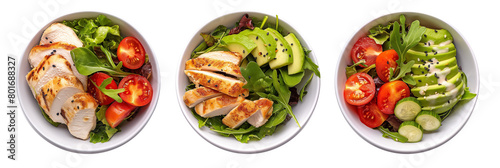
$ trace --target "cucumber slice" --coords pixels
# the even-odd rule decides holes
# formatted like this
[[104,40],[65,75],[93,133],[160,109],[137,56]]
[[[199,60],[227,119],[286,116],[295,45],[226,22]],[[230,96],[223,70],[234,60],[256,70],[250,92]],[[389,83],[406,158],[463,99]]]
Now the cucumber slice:
[[420,113],[421,109],[421,107],[420,103],[417,98],[413,97],[408,97],[400,100],[396,105],[394,111],[395,116],[402,121],[410,121],[414,120],[416,116]]
[[400,126],[398,132],[400,134],[408,139],[408,142],[420,142],[423,136],[423,130],[422,128],[417,122],[413,121],[404,121]]
[[441,120],[440,116],[436,113],[431,111],[421,111],[417,116],[415,120],[418,124],[420,124],[424,131],[433,131],[438,129],[441,125]]

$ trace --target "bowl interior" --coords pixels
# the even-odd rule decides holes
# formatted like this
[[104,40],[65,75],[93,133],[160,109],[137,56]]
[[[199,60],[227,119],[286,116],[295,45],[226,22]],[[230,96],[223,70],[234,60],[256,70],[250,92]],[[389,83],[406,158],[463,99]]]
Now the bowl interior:
[[346,103],[344,99],[343,93],[346,80],[345,69],[347,65],[352,65],[352,60],[350,57],[350,51],[355,42],[360,38],[368,35],[370,28],[379,24],[385,25],[389,22],[398,21],[401,14],[405,15],[407,23],[408,24],[415,20],[420,20],[421,25],[430,28],[443,28],[448,30],[452,34],[457,51],[457,57],[458,63],[468,78],[468,85],[471,92],[478,93],[479,85],[479,75],[476,61],[474,56],[466,41],[455,28],[441,20],[425,14],[405,12],[406,13],[394,13],[380,17],[370,22],[364,26],[352,36],[344,51],[338,61],[338,67],[336,75],[337,82],[335,83],[337,100],[344,116],[347,121],[356,133],[368,142],[384,150],[401,153],[411,153],[420,152],[432,149],[444,143],[456,135],[465,124],[470,116],[476,103],[477,97],[472,100],[465,102],[461,102],[456,105],[451,115],[446,120],[442,122],[442,126],[436,131],[431,133],[425,133],[421,142],[415,143],[404,143],[396,142],[389,138],[382,137],[382,133],[378,130],[369,128],[360,122],[358,117],[355,111],[355,107]]
[[[62,16],[48,23],[36,34],[30,42],[21,58],[18,75],[20,74],[17,81],[19,92],[18,92],[20,104],[25,115],[32,127],[46,140],[56,146],[69,151],[83,153],[93,153],[102,152],[113,149],[122,145],[127,142],[140,132],[151,116],[155,108],[159,96],[160,82],[160,76],[158,66],[154,54],[143,36],[135,29],[125,21],[112,15],[95,12],[80,12]],[[25,77],[31,69],[27,59],[31,48],[37,45],[44,30],[54,22],[60,22],[64,20],[71,20],[81,18],[89,18],[96,17],[100,14],[104,14],[115,24],[119,25],[122,36],[135,36],[142,44],[149,56],[150,61],[152,65],[152,75],[151,84],[155,93],[151,103],[141,108],[135,118],[131,121],[121,126],[121,132],[115,134],[109,142],[93,144],[86,140],[81,140],[74,137],[70,134],[66,126],[62,124],[57,127],[52,126],[46,121],[42,115],[38,105],[32,94],[26,81]]]
[[[224,137],[212,131],[206,127],[199,128],[197,119],[193,115],[190,109],[184,104],[182,96],[184,95],[185,87],[189,84],[189,80],[184,73],[185,63],[190,57],[191,53],[197,45],[199,45],[203,40],[199,34],[202,32],[207,33],[211,32],[219,25],[224,25],[227,27],[233,27],[236,22],[238,22],[245,13],[249,14],[251,17],[262,18],[269,15],[268,22],[275,23],[275,16],[253,12],[239,12],[222,16],[211,21],[194,34],[185,51],[183,56],[179,61],[179,68],[177,74],[177,80],[176,85],[178,102],[187,120],[194,130],[202,137],[209,142],[218,147],[229,151],[241,153],[253,153],[262,152],[273,149],[284,144],[294,137],[306,124],[313,112],[319,95],[320,81],[318,77],[314,77],[308,87],[308,94],[304,97],[304,101],[293,107],[293,111],[301,126],[300,129],[293,120],[289,121],[284,125],[278,127],[274,134],[266,137],[259,141],[251,141],[246,144],[238,141],[232,137]],[[281,19],[279,21],[279,25],[283,27],[286,32],[293,32],[301,42],[304,48],[312,49],[307,44],[307,43],[293,27]],[[313,51],[308,55],[316,64],[317,62]],[[300,89],[305,81],[298,85]]]

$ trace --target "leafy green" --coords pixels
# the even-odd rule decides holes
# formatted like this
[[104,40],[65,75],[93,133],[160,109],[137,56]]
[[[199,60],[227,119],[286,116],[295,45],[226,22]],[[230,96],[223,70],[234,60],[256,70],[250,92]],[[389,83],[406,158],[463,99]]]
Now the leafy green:
[[303,64],[303,69],[305,69],[313,71],[316,76],[320,77],[320,71],[318,70],[319,66],[317,65],[306,55],[305,57],[304,66]]
[[222,44],[222,38],[229,33],[230,29],[222,25],[219,25],[214,31],[209,34],[204,33],[200,33],[200,34],[204,40],[203,42],[199,44],[191,54],[191,58],[195,58],[204,53],[207,53],[211,51],[216,51],[219,46],[225,45],[226,44]]
[[315,74],[311,74],[311,75],[305,84],[302,88],[300,92],[299,99],[301,101],[303,101],[303,96],[307,93],[306,88],[312,80],[312,79],[314,75]]
[[[365,61],[367,60],[363,59],[359,61],[350,66],[347,66],[346,69],[346,74],[347,78],[348,78],[354,74],[357,73],[357,69],[355,68],[359,65],[362,65],[366,67],[368,67],[365,63],[367,62]],[[372,65],[374,65],[373,63]]]
[[379,126],[378,129],[379,130],[384,134],[382,136],[386,138],[389,137],[393,139],[394,141],[398,141],[404,143],[408,141],[409,140],[405,137],[401,135],[397,132],[392,132],[388,130],[388,129],[381,126]]
[[108,49],[115,50],[118,48],[119,43],[122,39],[119,29],[119,25],[112,25],[112,21],[104,15],[100,15],[95,18],[84,18],[72,20],[64,21],[62,23],[73,29],[77,35],[84,45],[84,46],[89,47],[98,45],[102,45]]
[[469,90],[469,87],[465,87],[464,93],[460,100],[469,100],[475,98],[477,94],[473,93],[472,94]]
[[120,127],[118,126],[114,128],[111,127],[108,123],[105,117],[105,114],[108,107],[107,105],[103,105],[98,108],[96,114],[97,121],[96,126],[96,128],[90,132],[89,136],[90,142],[95,144],[96,143],[100,142],[101,143],[108,142],[115,133],[120,132]]
[[280,73],[283,78],[283,80],[288,87],[293,87],[300,83],[305,74],[304,71],[291,75],[288,74],[288,70],[286,68],[282,68],[278,70],[280,70]]
[[94,85],[104,94],[112,98],[117,101],[117,102],[122,103],[123,101],[119,95],[117,94],[124,92],[125,90],[125,88],[115,89],[106,89],[106,86],[110,84],[113,80],[113,78],[111,77],[109,77],[102,82],[100,86],[97,85],[94,81],[90,80],[93,84]]
[[115,66],[112,56],[112,53],[104,47],[102,46],[100,46],[101,51],[105,54],[106,58],[110,65],[114,68],[116,68],[116,64]]
[[287,113],[293,117],[299,127],[300,127],[300,125],[294,114],[293,114],[291,106],[289,105],[288,104],[291,94],[291,92],[288,87],[288,86],[285,85],[281,76],[278,79],[277,70],[273,70],[272,77],[273,81],[273,85],[278,94],[278,96],[273,95],[269,95],[269,99],[270,98],[284,106]]
[[256,62],[252,61],[247,64],[246,68],[240,67],[240,70],[242,75],[245,79],[248,82],[242,87],[247,89],[251,92],[270,92],[270,87],[272,84],[272,79],[268,76],[266,76],[262,70]]
[[369,37],[373,39],[374,39],[377,44],[384,44],[384,42],[388,40],[390,36],[390,31],[393,24],[392,23],[388,23],[390,24],[384,26],[380,24],[374,27],[373,27],[369,30],[370,34],[367,36]]
[[[416,82],[411,76],[405,77],[406,74],[411,71],[412,66],[415,62],[414,60],[408,61],[410,62],[405,63],[405,55],[407,51],[417,45],[420,41],[426,29],[425,27],[421,27],[418,19],[412,22],[410,27],[408,33],[406,33],[405,26],[405,19],[404,15],[400,15],[401,27],[401,32],[400,29],[400,24],[396,21],[393,26],[393,30],[390,35],[390,43],[393,49],[398,53],[399,59],[397,60],[398,66],[395,70],[391,68],[390,71],[391,81],[397,80],[401,78],[405,82],[411,85],[415,85]],[[399,70],[399,73],[393,78],[393,74]]]
[[121,70],[122,65],[122,61],[115,67],[114,68],[108,65],[101,62],[93,52],[86,48],[81,47],[71,50],[70,53],[75,64],[75,66],[80,74],[87,76],[99,71],[106,72],[111,76],[120,77],[124,77],[134,73],[125,72]]

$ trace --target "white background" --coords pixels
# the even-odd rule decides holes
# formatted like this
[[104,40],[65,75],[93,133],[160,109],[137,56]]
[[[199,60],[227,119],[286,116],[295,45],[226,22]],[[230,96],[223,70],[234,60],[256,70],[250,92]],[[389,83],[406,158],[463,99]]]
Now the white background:
[[[496,4],[479,1],[471,1],[464,3],[437,1],[396,0],[376,1],[343,1],[339,2],[306,0],[298,1],[253,1],[231,0],[167,1],[93,1],[33,0],[31,1],[2,1],[0,5],[0,45],[0,66],[4,67],[8,55],[19,57],[29,41],[37,30],[32,32],[22,32],[21,27],[28,23],[34,24],[38,29],[57,17],[70,13],[81,11],[98,11],[111,14],[123,19],[135,27],[147,40],[161,64],[162,83],[159,103],[151,119],[144,129],[133,139],[126,144],[114,150],[97,154],[78,154],[65,151],[54,146],[40,137],[31,127],[20,110],[17,116],[18,145],[16,161],[7,159],[6,142],[8,137],[6,129],[8,122],[4,109],[0,115],[0,139],[1,143],[0,168],[23,167],[142,167],[146,166],[165,167],[221,167],[234,168],[257,167],[400,167],[404,168],[423,167],[493,167],[498,166],[499,139],[498,124],[500,113],[498,109],[500,84],[498,69],[500,60],[498,42],[500,38],[498,33],[500,12]],[[254,11],[278,15],[296,28],[315,52],[322,72],[320,97],[315,111],[309,122],[297,136],[286,144],[273,150],[258,154],[237,154],[220,149],[205,141],[191,128],[179,109],[174,90],[174,82],[178,61],[190,39],[199,28],[213,19],[227,13],[238,11]],[[379,149],[366,142],[353,131],[342,115],[336,101],[333,85],[337,60],[345,44],[358,29],[366,23],[382,15],[402,11],[421,12],[440,18],[456,28],[469,43],[477,59],[480,70],[480,95],[474,111],[466,126],[452,139],[443,145],[433,150],[417,154],[396,154]],[[6,97],[6,82],[0,82],[1,101],[0,106],[4,108],[7,104]],[[5,81],[7,68],[1,68],[0,81]],[[13,34],[22,38],[17,43],[9,39]],[[48,11],[43,4],[53,4]]]

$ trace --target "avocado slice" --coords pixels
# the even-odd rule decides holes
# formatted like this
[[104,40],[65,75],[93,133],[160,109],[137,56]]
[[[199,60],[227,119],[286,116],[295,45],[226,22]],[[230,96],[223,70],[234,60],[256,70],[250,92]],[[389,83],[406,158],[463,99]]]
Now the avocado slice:
[[302,46],[300,42],[293,33],[291,33],[284,37],[284,38],[289,44],[293,44],[291,47],[293,55],[293,63],[289,65],[288,66],[288,74],[291,75],[301,72],[303,72],[303,66],[305,58],[305,54]]
[[[428,73],[429,73],[430,67],[433,66],[434,68],[442,70],[447,67],[452,67],[457,65],[456,57],[453,57],[449,59],[448,60],[432,62],[427,62],[423,64],[420,62],[421,63],[416,63],[412,66],[411,71],[413,75],[424,75]],[[435,64],[437,65],[434,65]]]
[[462,81],[459,85],[450,91],[438,93],[436,91],[436,94],[428,96],[420,97],[416,99],[419,100],[422,106],[434,106],[442,104],[447,103],[447,101],[454,99],[457,95],[461,94],[464,90],[464,84]]
[[450,88],[454,88],[459,85],[462,81],[462,72],[460,72],[450,79],[445,82],[441,85],[429,85],[417,87],[413,87],[411,90],[412,94],[417,97],[429,96],[436,93],[442,93],[451,90]]
[[271,28],[266,28],[265,31],[272,35],[276,44],[276,57],[272,60],[269,63],[270,68],[273,69],[281,68],[281,67],[292,64],[293,62],[293,53],[291,48],[290,45],[279,32]]
[[[446,81],[450,79],[459,73],[459,70],[457,65],[456,65],[452,67],[445,67],[443,70],[429,73],[422,75],[414,75],[413,77],[416,82],[416,86],[421,86],[438,84],[442,82],[438,82],[440,81]],[[441,78],[447,78],[445,79],[439,79]]]
[[424,33],[420,42],[422,42],[427,45],[435,45],[443,43],[451,43],[453,40],[453,38],[451,34],[448,30],[444,29],[436,29],[426,28],[426,30]]
[[432,111],[439,114],[447,111],[454,107],[459,101],[463,95],[464,92],[462,92],[462,93],[453,99],[450,100],[443,104],[442,104],[435,106],[425,106],[421,109],[424,111],[424,110],[428,111]]
[[254,41],[247,37],[247,36],[239,34],[234,34],[232,35],[224,36],[222,39],[223,43],[226,44],[226,48],[233,52],[237,52],[241,54],[243,59],[255,48],[257,47],[257,46]]
[[275,49],[276,51],[276,42],[271,34],[257,27],[252,30],[248,29],[247,29],[239,33],[239,34],[244,35],[253,40],[256,45],[257,45],[251,53],[256,59],[257,65],[261,66],[267,63],[273,59],[275,58],[276,54]]
[[424,62],[429,60],[433,58],[437,59],[439,61],[443,61],[451,58],[456,56],[456,50],[448,51],[450,52],[440,53],[428,53],[412,50],[411,49],[407,51],[406,55],[405,55],[408,61],[413,60],[416,62]]

